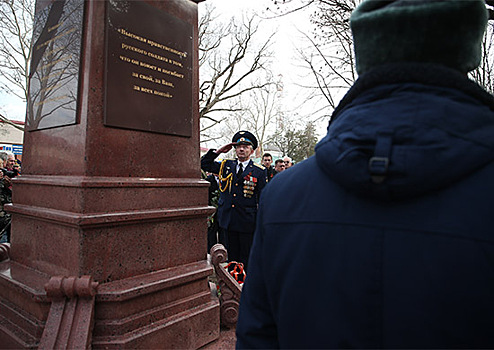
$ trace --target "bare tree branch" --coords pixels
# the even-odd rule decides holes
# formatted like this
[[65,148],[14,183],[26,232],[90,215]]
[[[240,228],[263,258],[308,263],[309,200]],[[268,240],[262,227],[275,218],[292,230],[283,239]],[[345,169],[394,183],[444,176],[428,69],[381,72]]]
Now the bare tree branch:
[[233,20],[225,24],[216,21],[214,14],[214,8],[206,7],[206,11],[200,20],[199,30],[200,36],[199,40],[201,57],[200,64],[200,78],[199,97],[201,125],[202,134],[213,126],[222,123],[225,118],[214,118],[209,116],[213,113],[226,112],[231,114],[243,111],[242,107],[237,106],[240,98],[251,91],[265,88],[269,82],[254,78],[268,69],[269,60],[271,56],[269,49],[274,33],[263,39],[260,45],[254,44],[261,35],[259,27],[259,22],[254,16],[244,17],[242,21],[237,23]]
[[34,13],[34,8],[35,0],[2,0],[0,3],[0,33],[0,78],[0,89],[19,98],[24,102],[27,100],[27,89],[28,81],[29,63],[31,56],[31,43]]
[[482,43],[482,52],[481,63],[477,69],[469,73],[470,77],[480,85],[484,87],[488,91],[491,93],[494,93],[494,46],[493,42],[494,38],[494,24],[490,21]]
[[24,131],[24,127],[15,123],[9,119],[5,116],[1,114],[0,115],[0,121],[4,122],[14,127],[19,130]]

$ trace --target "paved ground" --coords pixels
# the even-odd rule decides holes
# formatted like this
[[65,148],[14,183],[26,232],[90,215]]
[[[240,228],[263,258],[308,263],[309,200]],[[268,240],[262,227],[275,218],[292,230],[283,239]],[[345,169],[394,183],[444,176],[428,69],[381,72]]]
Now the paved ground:
[[230,329],[222,327],[220,330],[220,335],[219,339],[201,348],[201,350],[228,350],[235,349],[236,336],[235,335],[235,329]]

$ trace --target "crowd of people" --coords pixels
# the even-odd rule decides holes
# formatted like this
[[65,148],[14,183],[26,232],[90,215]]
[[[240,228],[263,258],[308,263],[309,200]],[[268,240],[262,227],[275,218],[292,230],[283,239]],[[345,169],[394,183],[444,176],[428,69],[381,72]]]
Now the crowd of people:
[[287,156],[275,160],[275,166],[272,165],[273,161],[273,156],[269,153],[264,153],[261,159],[261,164],[267,169],[267,174],[268,182],[277,174],[289,168],[293,165],[292,159]]
[[4,207],[5,204],[12,203],[12,178],[13,178],[20,174],[21,163],[12,152],[6,151],[0,151],[0,169],[2,173],[0,180],[0,243],[10,243],[11,229],[11,214],[6,211]]

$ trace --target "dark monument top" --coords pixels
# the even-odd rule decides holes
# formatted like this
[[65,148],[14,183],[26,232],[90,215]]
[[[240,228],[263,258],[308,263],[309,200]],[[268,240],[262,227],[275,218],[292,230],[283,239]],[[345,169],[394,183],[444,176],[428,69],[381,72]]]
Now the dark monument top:
[[108,2],[107,19],[106,65],[105,92],[105,125],[110,126],[190,137],[192,130],[192,109],[194,108],[192,96],[192,26],[178,18],[140,1]]

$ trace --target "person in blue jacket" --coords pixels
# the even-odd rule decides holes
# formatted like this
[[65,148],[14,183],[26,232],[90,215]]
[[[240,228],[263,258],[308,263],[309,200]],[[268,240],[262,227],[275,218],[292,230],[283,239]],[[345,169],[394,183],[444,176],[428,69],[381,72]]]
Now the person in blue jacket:
[[[229,260],[243,263],[247,268],[249,255],[252,244],[260,194],[267,182],[267,173],[265,168],[250,159],[258,144],[256,137],[248,131],[239,131],[232,137],[232,142],[221,147],[217,150],[209,150],[201,159],[201,169],[218,175],[219,181],[220,197],[218,203],[217,213],[220,230],[220,236],[226,237],[226,245]],[[215,161],[219,154],[229,152],[234,146],[237,159],[226,159],[221,162]]]
[[276,176],[262,194],[255,236],[241,298],[237,330],[237,348],[318,348],[494,348],[494,98],[466,76],[479,65],[481,54],[481,44],[487,21],[487,11],[483,0],[447,0],[431,1],[409,0],[364,0],[354,11],[350,20],[354,41],[358,78],[333,113],[327,134],[317,145],[315,155]]

